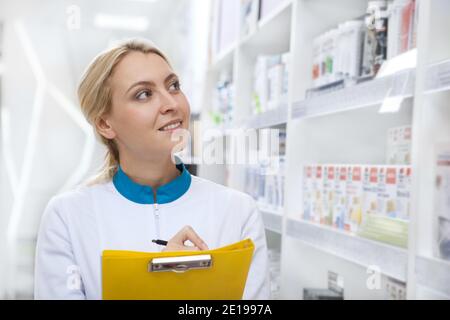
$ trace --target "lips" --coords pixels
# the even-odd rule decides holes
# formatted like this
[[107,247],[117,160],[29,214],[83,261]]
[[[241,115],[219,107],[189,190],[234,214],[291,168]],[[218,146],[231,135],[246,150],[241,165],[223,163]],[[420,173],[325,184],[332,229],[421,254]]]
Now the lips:
[[162,127],[158,130],[161,131],[171,131],[176,129],[181,128],[182,122],[183,121],[176,119],[178,120],[174,120],[167,123]]

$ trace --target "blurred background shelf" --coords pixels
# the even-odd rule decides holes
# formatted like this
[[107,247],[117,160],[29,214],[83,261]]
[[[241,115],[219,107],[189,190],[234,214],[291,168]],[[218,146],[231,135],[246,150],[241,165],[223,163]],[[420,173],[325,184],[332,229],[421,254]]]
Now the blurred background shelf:
[[430,289],[443,296],[442,298],[450,299],[450,262],[443,260],[435,258],[430,258],[419,256],[417,255],[415,265],[416,263],[417,284],[426,288]]
[[258,23],[256,29],[249,34],[246,35],[241,39],[240,46],[247,50],[251,50],[255,53],[259,52],[274,53],[281,47],[285,46],[285,36],[290,34],[291,27],[292,7],[292,0],[282,0],[275,9],[266,16],[261,19]]
[[269,110],[259,114],[254,115],[250,117],[243,123],[243,127],[251,129],[255,129],[266,128],[279,125],[286,124],[288,119],[288,106],[287,102],[280,102],[276,108]]
[[232,67],[235,51],[237,47],[237,43],[233,43],[233,44],[217,55],[217,56],[213,61],[210,67],[211,70],[215,71],[219,71],[225,69],[229,69]]
[[336,91],[294,102],[292,109],[292,118],[295,119],[326,115],[344,111],[382,104],[388,98],[400,96],[404,99],[413,97],[415,78],[414,69],[402,71],[392,75],[368,81],[360,84],[337,90]]
[[406,281],[407,263],[407,250],[356,236],[342,231],[300,220],[288,218],[286,225],[286,234],[320,250],[367,268],[371,266],[378,266],[382,274],[389,276],[402,281]]
[[258,208],[262,215],[263,221],[266,229],[270,230],[279,234],[283,233],[282,232],[282,223],[283,213],[281,209],[276,210],[263,205],[258,205]]

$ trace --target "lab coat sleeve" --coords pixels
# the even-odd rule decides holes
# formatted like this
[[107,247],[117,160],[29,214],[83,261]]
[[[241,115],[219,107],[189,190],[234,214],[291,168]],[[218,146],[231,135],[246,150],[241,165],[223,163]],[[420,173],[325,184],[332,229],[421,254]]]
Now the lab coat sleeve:
[[255,300],[266,299],[270,299],[270,285],[268,263],[268,254],[264,227],[261,215],[256,205],[255,201],[251,198],[251,210],[244,224],[242,234],[242,239],[251,238],[255,245],[255,249],[244,292],[243,299]]
[[55,299],[85,299],[85,297],[80,272],[74,257],[67,224],[54,197],[47,206],[42,217],[37,241],[35,267],[35,284],[34,295],[35,299],[44,299],[48,300]]

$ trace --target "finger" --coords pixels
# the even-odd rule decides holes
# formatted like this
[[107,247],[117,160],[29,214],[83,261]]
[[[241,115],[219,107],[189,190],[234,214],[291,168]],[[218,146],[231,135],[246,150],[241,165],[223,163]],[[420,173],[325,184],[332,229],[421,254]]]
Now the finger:
[[188,240],[197,247],[201,249],[202,250],[208,250],[208,246],[206,244],[190,226],[186,226],[177,234],[176,238],[183,244],[184,244],[184,242]]
[[193,245],[197,247],[201,250],[208,250],[208,247],[201,237],[190,227],[187,227],[184,236],[183,242],[188,240],[192,242]]

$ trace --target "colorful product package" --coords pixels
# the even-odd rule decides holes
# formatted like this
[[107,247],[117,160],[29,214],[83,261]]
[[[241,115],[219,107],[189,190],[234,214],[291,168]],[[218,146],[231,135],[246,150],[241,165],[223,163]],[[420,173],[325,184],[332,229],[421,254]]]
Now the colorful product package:
[[364,166],[363,185],[363,215],[362,219],[364,223],[364,221],[368,215],[373,215],[378,213],[377,202],[378,204],[378,194],[377,190],[378,184],[378,167],[374,166]]
[[347,201],[346,194],[347,172],[347,166],[338,166],[336,171],[335,188],[335,194],[333,214],[333,227],[340,229],[344,229],[344,221],[346,213]]
[[378,206],[377,204],[379,214],[392,218],[397,218],[398,215],[397,210],[396,198],[397,198],[397,167],[387,167],[383,166],[379,168],[378,175]]
[[323,216],[323,173],[322,175],[323,166],[318,164],[315,168],[313,184],[312,210],[312,221],[319,224]]
[[407,166],[408,167],[403,167],[399,168],[397,172],[398,176],[397,183],[397,198],[396,196],[397,206],[398,218],[405,220],[409,220],[410,212],[410,200],[411,178],[411,167]]
[[335,181],[335,167],[332,165],[325,165],[323,175],[323,215],[320,222],[321,224],[330,225],[332,224],[333,212],[334,208],[335,186],[334,187]]
[[346,191],[347,195],[347,208],[346,213],[345,224],[344,229],[353,233],[357,232],[362,219],[362,198],[363,192],[362,173],[363,167],[357,165],[349,168],[348,170],[347,187]]
[[394,164],[409,165],[411,161],[411,136],[412,138],[411,126],[402,126],[388,129],[387,138],[386,161],[387,164]]

